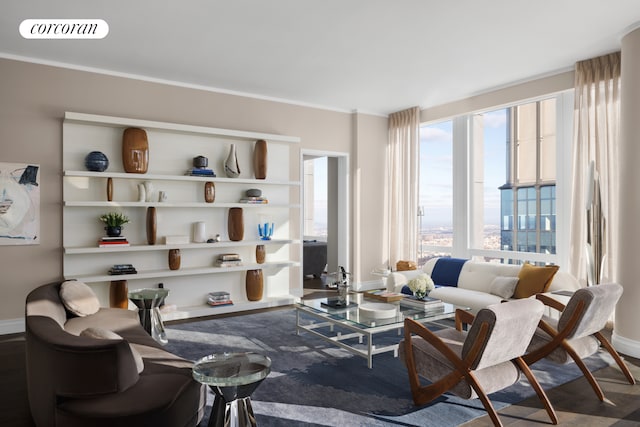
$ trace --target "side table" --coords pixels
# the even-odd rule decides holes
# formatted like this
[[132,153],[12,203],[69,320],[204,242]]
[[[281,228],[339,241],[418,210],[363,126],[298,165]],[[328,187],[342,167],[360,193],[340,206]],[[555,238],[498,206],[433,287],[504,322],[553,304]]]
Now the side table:
[[214,400],[208,426],[212,427],[235,426],[250,426],[255,427],[257,423],[251,405],[250,395],[270,373],[271,361],[269,357],[254,353],[223,353],[206,356],[196,361],[193,367],[193,376],[198,382],[208,385],[216,395]]
[[158,342],[163,345],[168,343],[168,341],[162,320],[159,310],[160,304],[169,293],[169,289],[159,288],[145,288],[130,291],[128,294],[129,299],[139,308],[138,312],[141,324],[148,333]]

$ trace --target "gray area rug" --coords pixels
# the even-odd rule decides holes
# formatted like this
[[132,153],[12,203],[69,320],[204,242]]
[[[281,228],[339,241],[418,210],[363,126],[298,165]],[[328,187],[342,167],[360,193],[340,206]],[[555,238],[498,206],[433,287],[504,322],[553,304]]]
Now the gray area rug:
[[[367,369],[366,359],[352,354],[309,334],[295,334],[295,309],[284,309],[254,314],[172,325],[167,327],[168,343],[166,349],[192,361],[209,354],[224,352],[254,352],[268,355],[272,360],[272,369],[270,374],[252,395],[253,407],[259,426],[455,426],[486,414],[480,400],[464,400],[451,395],[445,395],[427,405],[416,407],[412,401],[406,369],[399,359],[393,357],[393,352],[374,356],[373,369]],[[582,374],[574,364],[561,366],[543,360],[533,365],[532,369],[545,390],[573,380]],[[497,410],[525,399],[535,394],[526,380],[522,379],[520,383],[489,396]],[[593,371],[609,365],[613,361],[608,354],[600,352],[587,360],[587,366]],[[376,336],[375,343],[397,343],[400,338],[395,331]],[[200,426],[206,426],[214,396],[209,392],[206,416]],[[434,328],[443,326],[429,325]]]

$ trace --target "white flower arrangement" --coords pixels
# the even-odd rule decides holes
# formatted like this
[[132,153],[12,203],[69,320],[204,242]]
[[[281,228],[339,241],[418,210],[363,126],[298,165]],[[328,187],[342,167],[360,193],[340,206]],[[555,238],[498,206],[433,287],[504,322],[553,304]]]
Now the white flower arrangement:
[[435,285],[433,281],[429,275],[423,273],[412,279],[406,284],[409,288],[417,298],[422,298],[426,296],[428,292],[434,289]]

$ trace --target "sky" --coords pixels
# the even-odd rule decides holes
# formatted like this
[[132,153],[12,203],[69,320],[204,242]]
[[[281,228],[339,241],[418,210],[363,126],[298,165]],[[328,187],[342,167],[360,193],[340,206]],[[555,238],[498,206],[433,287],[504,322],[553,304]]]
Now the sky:
[[[452,120],[439,123],[421,126],[420,139],[420,186],[419,205],[424,206],[425,215],[422,219],[422,227],[452,227],[452,192],[453,188],[452,153],[453,143]],[[500,194],[497,188],[506,182],[506,166],[505,155],[507,134],[506,133],[506,109],[483,113],[484,121],[484,185],[485,225],[498,225],[500,216]]]

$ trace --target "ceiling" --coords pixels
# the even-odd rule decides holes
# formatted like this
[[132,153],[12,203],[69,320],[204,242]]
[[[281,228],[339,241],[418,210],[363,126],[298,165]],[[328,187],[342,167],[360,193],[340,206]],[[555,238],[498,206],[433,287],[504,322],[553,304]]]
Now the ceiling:
[[[164,81],[342,111],[356,111],[383,115],[413,106],[428,108],[527,80],[572,69],[574,62],[619,50],[621,38],[630,27],[640,21],[640,2],[636,0],[223,0],[121,0],[99,1],[73,0],[4,0],[0,20],[0,56]],[[22,20],[30,18],[92,18],[105,20],[109,26],[109,35],[101,40],[28,40],[21,37],[17,29]]]

